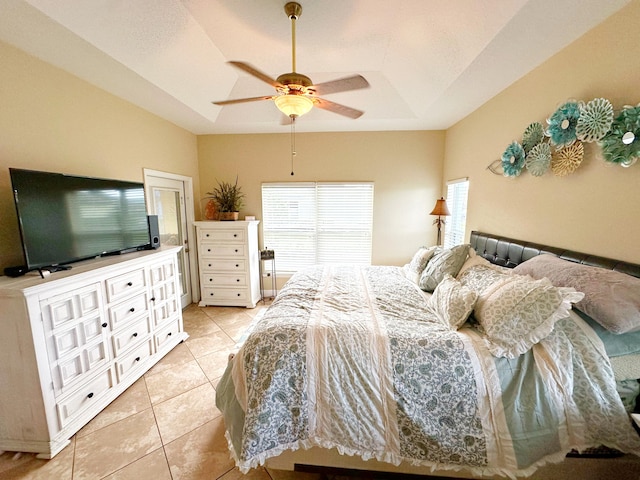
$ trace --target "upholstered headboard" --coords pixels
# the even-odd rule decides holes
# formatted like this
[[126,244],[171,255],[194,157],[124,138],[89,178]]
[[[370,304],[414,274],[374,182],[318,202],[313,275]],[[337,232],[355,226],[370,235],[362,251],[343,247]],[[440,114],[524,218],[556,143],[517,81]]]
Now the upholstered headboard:
[[492,263],[511,268],[535,256],[546,253],[555,255],[563,259],[591,266],[596,266],[621,272],[640,278],[640,265],[622,261],[577,252],[561,248],[548,246],[476,231],[471,231],[470,243],[477,253]]

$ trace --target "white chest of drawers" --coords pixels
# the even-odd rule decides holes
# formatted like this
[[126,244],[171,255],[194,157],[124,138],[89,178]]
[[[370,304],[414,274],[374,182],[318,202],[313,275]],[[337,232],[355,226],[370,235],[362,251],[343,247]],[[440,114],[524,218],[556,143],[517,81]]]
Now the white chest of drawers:
[[44,280],[32,274],[16,279],[0,276],[0,323],[4,332],[0,337],[0,450],[28,452],[37,452],[41,458],[51,458],[66,446],[73,435],[175,346],[188,337],[183,328],[178,285],[177,256],[180,247],[164,247],[159,250],[133,253],[121,256],[102,258],[74,264],[69,271],[55,273]]
[[258,241],[258,227],[259,221],[203,221],[195,223],[197,235],[198,257],[199,262],[201,299],[199,306],[243,306],[249,308],[255,307],[260,298],[259,256]]

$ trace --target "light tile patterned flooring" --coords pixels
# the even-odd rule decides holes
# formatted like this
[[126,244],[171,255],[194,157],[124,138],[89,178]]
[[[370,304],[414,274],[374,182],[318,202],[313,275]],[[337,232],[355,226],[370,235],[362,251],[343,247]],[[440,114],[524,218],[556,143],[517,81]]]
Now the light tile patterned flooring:
[[16,454],[8,451],[0,455],[0,479],[5,480],[22,479],[63,480],[105,479],[112,480],[165,480],[234,479],[263,480],[292,478],[314,480],[320,475],[271,471],[257,469],[244,476],[239,472],[230,458],[224,434],[224,424],[220,412],[215,405],[215,387],[226,366],[228,355],[256,315],[267,307],[261,302],[255,309],[220,307],[199,308],[194,304],[184,310],[184,326],[190,336],[184,343],[180,344],[74,436],[68,446],[52,460],[39,460],[32,454]]

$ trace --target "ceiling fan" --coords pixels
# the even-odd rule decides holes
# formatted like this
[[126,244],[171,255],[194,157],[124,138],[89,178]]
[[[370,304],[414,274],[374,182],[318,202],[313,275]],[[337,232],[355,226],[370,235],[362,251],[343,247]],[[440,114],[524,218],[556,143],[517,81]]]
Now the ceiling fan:
[[220,106],[264,100],[273,100],[278,109],[294,121],[298,117],[307,113],[314,107],[329,111],[354,119],[358,118],[365,112],[324,99],[318,96],[329,94],[365,88],[370,87],[367,81],[361,74],[314,85],[311,79],[307,76],[296,72],[295,24],[302,12],[302,6],[296,2],[289,2],[284,5],[284,10],[291,22],[292,30],[292,72],[283,74],[274,79],[246,63],[235,61],[227,62],[235,67],[269,84],[275,88],[277,93],[273,95],[211,102]]

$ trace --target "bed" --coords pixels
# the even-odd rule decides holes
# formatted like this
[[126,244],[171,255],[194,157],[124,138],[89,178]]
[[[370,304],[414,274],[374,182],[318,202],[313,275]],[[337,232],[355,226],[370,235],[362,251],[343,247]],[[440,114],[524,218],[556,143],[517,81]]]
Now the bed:
[[[304,469],[304,464],[463,477],[528,476],[544,465],[562,462],[567,454],[603,446],[621,453],[640,455],[640,442],[618,390],[611,356],[597,331],[589,324],[594,318],[570,307],[583,301],[586,296],[574,287],[553,284],[534,270],[512,274],[540,259],[554,259],[584,268],[612,272],[634,282],[640,275],[640,266],[473,231],[468,246],[451,249],[421,248],[405,267],[339,265],[307,269],[291,278],[259,321],[255,322],[218,384],[216,402],[224,416],[230,451],[242,472],[266,463],[271,467]],[[614,333],[622,339],[637,332]],[[640,354],[626,350],[624,357]],[[626,402],[635,403],[634,392]],[[538,267],[546,274],[548,265]]]

